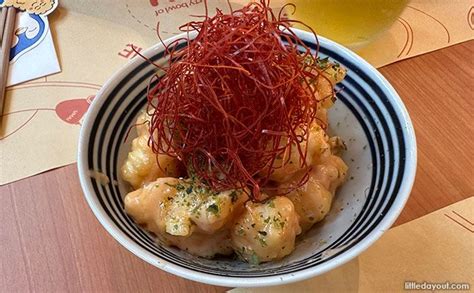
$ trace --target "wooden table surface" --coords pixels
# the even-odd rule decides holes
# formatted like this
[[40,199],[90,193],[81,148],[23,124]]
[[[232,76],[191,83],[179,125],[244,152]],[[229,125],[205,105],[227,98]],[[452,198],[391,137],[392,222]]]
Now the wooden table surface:
[[[186,280],[164,272],[140,260],[121,246],[103,229],[90,210],[83,197],[75,165],[71,165],[0,187],[0,254],[1,258],[0,277],[0,292],[46,291],[65,292],[85,291],[90,292],[150,292],[223,292],[226,288],[210,286]],[[416,180],[410,199],[395,225],[400,225],[455,202],[474,195],[474,73],[473,58],[474,40],[387,66],[380,70],[395,87],[404,101],[411,115],[415,127],[418,143],[418,168]]]

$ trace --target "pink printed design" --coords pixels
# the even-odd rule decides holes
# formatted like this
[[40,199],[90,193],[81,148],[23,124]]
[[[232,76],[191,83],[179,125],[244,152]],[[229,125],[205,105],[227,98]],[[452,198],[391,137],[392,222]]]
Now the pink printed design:
[[55,108],[37,108],[21,110],[8,113],[6,113],[2,116],[0,116],[0,119],[7,119],[7,117],[11,117],[16,116],[22,113],[32,113],[24,118],[27,119],[17,127],[8,133],[4,133],[3,136],[0,136],[0,141],[4,140],[18,132],[25,127],[36,117],[39,112],[47,112],[54,111],[59,118],[63,121],[69,124],[74,125],[82,125],[82,121],[96,95],[92,95],[85,98],[74,99],[62,101],[57,104]]
[[82,119],[86,113],[95,96],[90,96],[85,99],[76,99],[63,101],[58,104],[55,109],[56,113],[60,119],[67,123],[77,125],[77,124],[81,125]]
[[[151,7],[152,6],[154,7],[159,6],[159,0],[150,0]],[[175,0],[167,0],[170,2],[175,2]]]

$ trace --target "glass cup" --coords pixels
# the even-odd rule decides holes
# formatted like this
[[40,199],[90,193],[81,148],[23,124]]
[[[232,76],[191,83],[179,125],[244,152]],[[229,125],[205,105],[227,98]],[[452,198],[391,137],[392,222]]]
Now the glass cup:
[[[270,4],[276,8],[281,7],[286,3],[292,3],[296,5],[296,9],[294,12],[292,7],[286,7],[286,14],[289,18],[301,21],[314,29],[317,34],[328,38],[355,50],[364,46],[390,27],[401,13],[407,4],[409,0],[288,0],[273,0]],[[307,28],[299,24],[295,24],[295,27],[308,30]]]

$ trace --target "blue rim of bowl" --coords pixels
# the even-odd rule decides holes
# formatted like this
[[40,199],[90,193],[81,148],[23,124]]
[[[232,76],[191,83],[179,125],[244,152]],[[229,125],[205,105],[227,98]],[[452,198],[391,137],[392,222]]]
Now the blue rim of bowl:
[[[265,276],[245,276],[235,277],[223,275],[214,275],[207,272],[200,272],[166,260],[162,256],[158,256],[143,248],[118,228],[107,212],[102,206],[94,190],[94,185],[89,175],[90,145],[91,130],[99,113],[105,102],[105,98],[111,95],[117,80],[123,80],[123,78],[146,61],[136,58],[119,71],[104,85],[91,106],[82,128],[79,141],[78,164],[79,175],[86,199],[91,209],[105,229],[120,243],[136,255],[149,263],[169,272],[195,281],[224,286],[237,286],[241,287],[262,286],[268,286],[298,281],[324,273],[354,258],[380,237],[394,222],[403,208],[410,193],[414,180],[416,169],[416,140],[414,130],[408,113],[397,93],[384,77],[374,68],[361,58],[349,50],[325,38],[319,37],[321,45],[321,53],[330,53],[331,57],[339,61],[345,66],[352,65],[354,70],[359,74],[365,75],[365,81],[371,81],[373,88],[378,88],[387,99],[384,103],[394,110],[390,116],[400,123],[397,130],[400,134],[404,153],[402,158],[403,168],[399,168],[402,175],[398,176],[399,189],[396,195],[391,196],[392,203],[387,207],[386,214],[377,219],[378,223],[369,231],[358,228],[355,222],[349,230],[356,229],[360,232],[365,232],[357,243],[346,243],[340,246],[333,246],[341,251],[335,253],[328,262],[319,263],[314,262],[308,267],[295,271],[291,271]],[[309,46],[314,47],[314,37],[308,32],[294,30]],[[156,57],[158,52],[163,51],[163,45],[159,44],[143,53],[147,57],[152,58]],[[362,91],[366,97],[372,98],[367,90],[357,86],[356,80],[350,80],[354,90]],[[370,207],[365,207],[365,213],[371,213]],[[170,42],[186,34],[165,41]],[[343,100],[350,98],[343,95],[339,98]],[[350,93],[351,89],[345,88],[345,92]],[[340,239],[340,244],[344,243],[344,239]],[[366,225],[374,223],[369,220]],[[370,150],[373,155],[375,150]],[[362,217],[363,211],[358,217]],[[374,206],[376,201],[372,201]]]

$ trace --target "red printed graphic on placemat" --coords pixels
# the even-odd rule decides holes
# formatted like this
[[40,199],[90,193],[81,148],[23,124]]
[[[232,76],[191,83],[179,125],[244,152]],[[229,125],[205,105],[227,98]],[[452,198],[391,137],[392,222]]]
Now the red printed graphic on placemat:
[[143,48],[137,46],[129,43],[129,44],[126,45],[124,49],[119,52],[118,51],[118,55],[122,57],[127,59],[131,59],[137,56],[143,49]]
[[[161,1],[157,0],[150,0],[150,3],[152,7],[160,6],[159,5],[160,3],[159,2]],[[174,2],[177,0],[168,0],[168,2]],[[160,0],[162,1],[164,0]]]
[[0,136],[0,141],[8,138],[18,132],[32,121],[39,112],[49,112],[54,111],[61,120],[69,124],[76,125],[81,125],[84,117],[92,102],[96,95],[92,95],[85,98],[74,99],[62,101],[57,104],[55,108],[35,108],[22,110],[6,113],[2,116],[0,116],[0,119],[9,119],[9,123],[13,123],[18,125],[7,133],[2,133]]
[[[49,112],[55,112],[60,121],[66,122],[67,124],[74,125],[81,125],[85,114],[96,95],[91,95],[84,98],[79,98],[64,100],[60,102],[55,106],[47,107],[33,107],[26,109],[21,109],[0,115],[0,119],[4,120],[3,123],[7,123],[10,125],[9,130],[3,129],[4,133],[0,128],[0,141],[8,138],[19,132],[25,127],[29,125],[35,118],[42,113]],[[7,91],[38,88],[59,88],[82,89],[92,90],[94,92],[98,91],[101,87],[101,85],[87,82],[71,81],[48,81],[46,77],[45,79],[21,84],[7,88]]]
[[95,96],[90,96],[85,99],[75,99],[63,101],[58,104],[55,109],[57,115],[65,122],[71,124],[81,124],[82,119],[87,111]]

